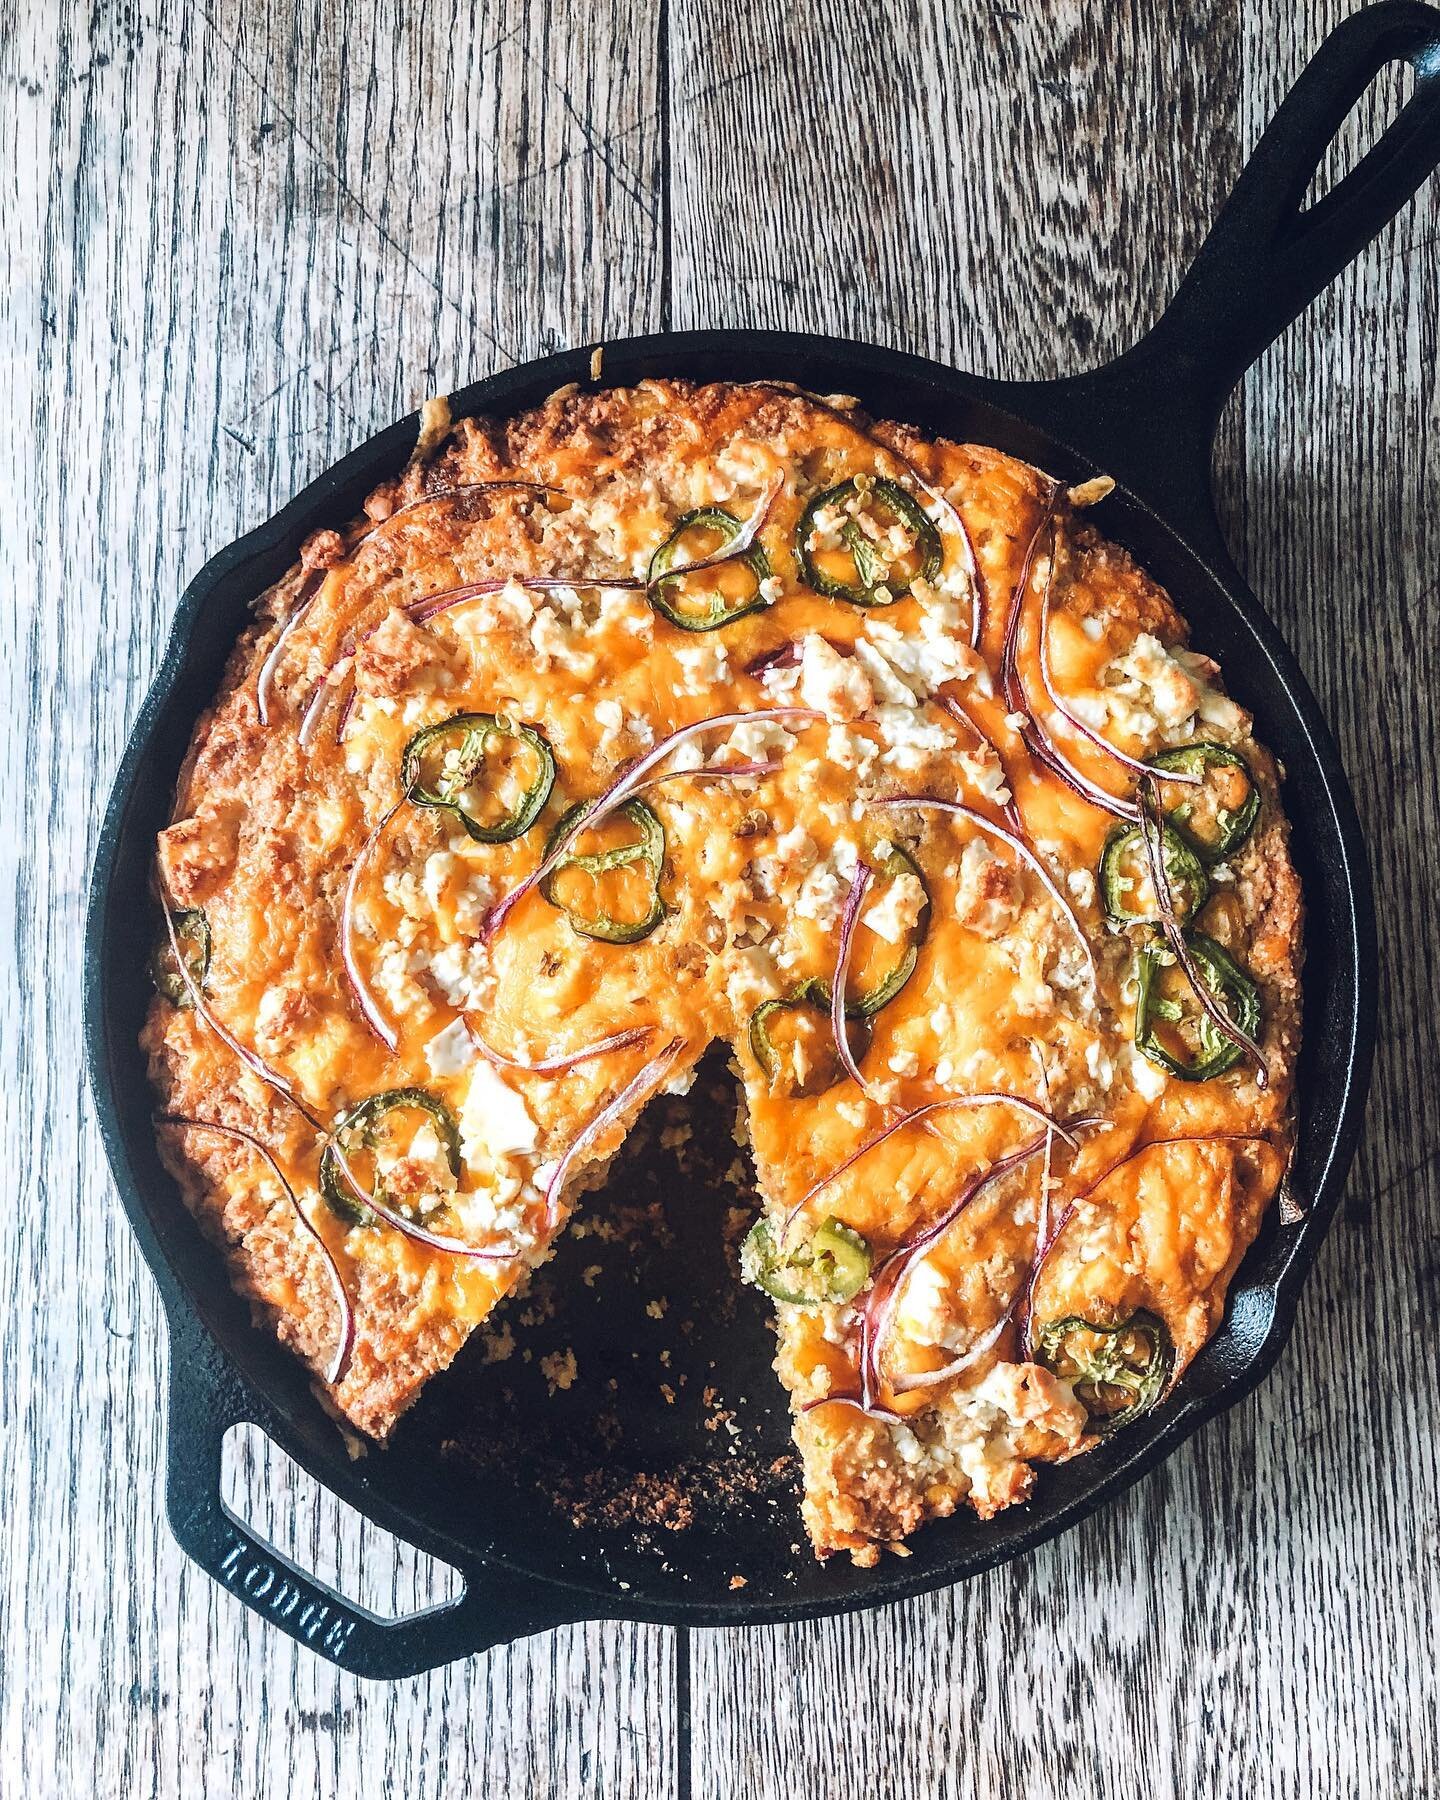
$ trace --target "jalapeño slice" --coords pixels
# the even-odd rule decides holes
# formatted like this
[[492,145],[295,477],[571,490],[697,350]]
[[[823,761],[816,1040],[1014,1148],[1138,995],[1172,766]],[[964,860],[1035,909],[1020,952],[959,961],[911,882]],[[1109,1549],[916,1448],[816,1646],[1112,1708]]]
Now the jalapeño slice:
[[[816,593],[864,607],[886,606],[904,597],[916,580],[933,580],[942,567],[943,551],[938,530],[916,500],[897,483],[878,477],[853,477],[812,497],[803,512],[796,531],[796,554],[806,580]],[[847,514],[840,531],[844,552],[809,549],[819,513],[829,506]],[[908,540],[902,548],[888,541],[895,530]],[[854,574],[832,565],[837,561],[843,564],[846,551]],[[873,526],[873,534],[865,529],[865,521]]]
[[[1137,824],[1115,828],[1107,839],[1100,861],[1099,882],[1103,907],[1108,920],[1115,925],[1155,924],[1160,920],[1157,897],[1153,897],[1150,911],[1137,904],[1138,891],[1151,888],[1151,874],[1142,828]],[[1197,913],[1208,897],[1209,883],[1204,867],[1185,839],[1168,823],[1162,827],[1163,859],[1177,921],[1183,924]]]
[[[402,779],[408,799],[418,806],[452,813],[473,841],[490,844],[508,843],[524,834],[534,823],[549,798],[556,776],[556,761],[548,742],[538,730],[499,714],[462,713],[421,730],[407,745],[402,758]],[[468,809],[467,798],[483,777],[491,746],[498,741],[521,751],[521,763],[533,762],[533,770],[517,801],[497,820],[484,822]],[[520,780],[527,780],[524,772],[516,771]],[[497,772],[489,772],[492,783]]]
[[[539,884],[544,899],[564,913],[573,930],[584,937],[615,944],[633,944],[653,933],[667,913],[659,888],[666,847],[665,831],[658,817],[644,801],[634,797],[610,816],[628,820],[638,834],[634,840],[585,854],[573,848],[567,851]],[[646,877],[645,910],[634,917],[621,917],[600,902],[588,913],[562,896],[560,884],[567,871],[578,870],[589,876],[598,893],[601,879],[608,874],[634,868]],[[547,854],[592,803],[583,801],[567,811],[555,825],[547,842]]]
[[[322,1197],[333,1213],[350,1225],[374,1224],[375,1217],[357,1196],[341,1165],[342,1155],[358,1180],[351,1158],[374,1149],[381,1143],[389,1114],[415,1109],[427,1114],[437,1130],[450,1173],[458,1180],[461,1170],[461,1148],[458,1127],[449,1107],[425,1089],[409,1087],[387,1090],[358,1103],[336,1122],[331,1139],[322,1153],[319,1170],[319,1186]],[[388,1205],[397,1204],[384,1190],[382,1173],[375,1168],[370,1192]]]
[[1075,1316],[1049,1322],[1039,1333],[1039,1359],[1060,1378],[1069,1381],[1090,1415],[1093,1430],[1104,1436],[1128,1425],[1155,1406],[1168,1386],[1175,1362],[1173,1342],[1163,1320],[1143,1309],[1114,1325],[1100,1325]]
[[[822,979],[812,978],[801,983],[788,994],[765,1001],[752,1014],[749,1025],[749,1039],[752,1052],[770,1087],[775,1088],[784,1074],[788,1075],[786,1091],[798,1097],[811,1097],[832,1087],[845,1076],[830,1032],[830,985]],[[792,1055],[788,1055],[772,1041],[772,1030],[782,1015],[798,1011],[814,1012],[823,1027],[816,1065],[801,1076]],[[869,1021],[853,1007],[847,1007],[847,1019],[855,1023],[850,1046],[859,1060],[864,1054],[869,1042]]]
[[[203,990],[210,970],[212,947],[212,935],[206,915],[200,907],[171,911],[170,918],[185,965],[196,988]],[[153,984],[162,997],[178,1008],[187,1009],[194,1005],[190,992],[177,967],[167,934],[163,936],[152,953],[150,971]]]
[[[720,538],[716,550],[735,539],[742,531],[742,523],[721,508],[701,508],[685,513],[677,522],[673,531],[652,557],[647,574],[647,595],[653,608],[677,627],[692,632],[711,631],[766,607],[767,603],[760,586],[771,574],[768,558],[759,544],[728,560],[692,574],[667,574],[673,565],[710,553],[710,546],[702,545],[690,555],[682,555],[682,545],[688,534],[713,533]],[[686,605],[687,599],[698,603],[693,607]]]
[[[1145,1056],[1183,1080],[1200,1083],[1226,1072],[1240,1062],[1246,1051],[1223,1034],[1197,1001],[1188,1009],[1184,1000],[1170,997],[1160,990],[1165,970],[1176,965],[1163,945],[1151,944],[1139,950],[1136,970],[1138,983],[1134,1043]],[[1262,1011],[1258,987],[1217,941],[1200,932],[1187,932],[1184,940],[1206,986],[1235,1025],[1253,1040],[1259,1032]]]
[[922,897],[919,911],[909,933],[908,940],[897,961],[875,986],[852,1001],[847,998],[846,1015],[868,1019],[873,1018],[901,992],[913,974],[928,931],[930,908],[929,891],[918,865],[902,847],[894,846],[878,865],[878,873],[893,881],[911,876],[919,885]]
[[745,1279],[779,1300],[808,1310],[851,1299],[865,1284],[871,1272],[872,1254],[866,1239],[833,1217],[826,1219],[810,1237],[801,1239],[790,1249],[782,1251],[769,1218],[762,1216],[749,1231],[741,1249],[741,1271]]
[[1213,742],[1198,742],[1162,752],[1148,761],[1161,777],[1168,771],[1200,777],[1200,787],[1188,784],[1181,790],[1184,797],[1165,815],[1199,857],[1208,863],[1218,862],[1239,848],[1252,832],[1260,810],[1260,794],[1248,764],[1237,752]]
[[[928,929],[930,909],[929,891],[919,868],[907,851],[894,846],[878,864],[878,872],[893,880],[911,876],[920,886],[922,900],[906,942],[894,964],[868,989],[846,998],[845,1015],[861,1034],[862,1043],[856,1057],[864,1057],[871,1020],[898,996],[913,975]],[[752,1052],[772,1088],[780,1080],[784,1058],[773,1042],[770,1029],[779,1014],[808,1008],[828,1018],[831,1007],[831,985],[825,978],[813,977],[798,984],[789,994],[763,1002],[752,1014],[748,1030]],[[789,1090],[802,1096],[824,1091],[840,1079],[843,1073],[829,1045],[815,1074],[794,1084]]]

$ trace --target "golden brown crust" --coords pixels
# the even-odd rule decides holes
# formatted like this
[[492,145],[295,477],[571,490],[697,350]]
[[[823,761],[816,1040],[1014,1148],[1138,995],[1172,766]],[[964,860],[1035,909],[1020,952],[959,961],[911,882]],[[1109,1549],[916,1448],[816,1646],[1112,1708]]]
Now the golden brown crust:
[[[1218,1322],[1226,1290],[1285,1169],[1300,1026],[1301,903],[1274,766],[1156,582],[1063,503],[1054,546],[1044,539],[1049,478],[991,448],[948,444],[785,388],[654,383],[596,394],[573,388],[512,422],[466,419],[368,499],[361,519],[313,533],[295,569],[262,598],[190,747],[157,866],[172,906],[205,908],[216,946],[207,1003],[322,1124],[321,1133],[199,1020],[157,997],[143,1037],[163,1109],[248,1130],[275,1152],[344,1279],[356,1313],[355,1351],[330,1400],[377,1438],[550,1246],[546,1173],[595,1114],[671,1040],[679,1079],[717,1036],[737,1045],[762,1187],[778,1216],[904,1108],[994,1089],[1107,1124],[1054,1157],[1048,1219],[1077,1204],[1033,1283],[1036,1318],[1158,1315],[1184,1368]],[[1033,539],[1031,586],[1020,594],[1017,666],[1032,717],[1047,715],[1038,665],[1038,599],[1052,590],[1049,649],[1062,690],[1129,756],[1204,737],[1242,750],[1262,796],[1258,829],[1214,877],[1202,927],[1248,966],[1263,995],[1267,1091],[1246,1066],[1205,1084],[1168,1079],[1130,1046],[1134,937],[1105,928],[1093,876],[1110,821],[1036,763],[998,685],[1008,618]],[[858,1369],[853,1307],[780,1308],[779,1370],[794,1399],[812,1541],[863,1557],[964,1503],[986,1516],[1029,1493],[1035,1464],[1072,1454],[1094,1435],[1076,1386],[1037,1363],[1012,1326],[954,1380],[885,1397],[906,1422],[817,1401],[855,1391]],[[533,894],[491,943],[481,927],[493,903],[533,868],[553,820],[673,728],[723,713],[804,704],[827,722],[748,726],[696,754],[777,762],[762,780],[669,783],[649,797],[666,833],[664,925],[637,945],[594,945]],[[755,1006],[833,968],[840,903],[855,863],[896,841],[923,870],[931,918],[913,976],[872,1024],[864,1095],[843,1083],[814,1096],[776,1089],[754,1058],[747,1027]],[[259,1316],[320,1375],[333,1355],[339,1318],[325,1260],[254,1153],[236,1142],[165,1127],[164,1158]],[[985,1191],[906,1281],[886,1352],[886,1381],[942,1368],[1012,1303],[1037,1254],[1038,1161]],[[464,1150],[458,1188],[419,1151],[396,1164],[389,1191],[476,1248],[515,1247],[508,1261],[462,1258],[332,1215],[316,1199],[324,1128],[369,1094],[419,1084],[459,1118]],[[516,843],[475,843],[451,815],[400,802],[399,756],[417,729],[465,710],[503,714],[541,727],[560,773],[542,822]],[[899,482],[926,507],[942,538],[941,571],[895,603],[864,610],[810,592],[794,548],[797,518],[812,495],[853,474]],[[1014,1149],[1031,1124],[1003,1108],[956,1108],[891,1138],[825,1189],[824,1206],[885,1256],[943,1214],[963,1177]],[[779,480],[760,540],[772,571],[764,607],[710,634],[677,630],[637,585],[680,516],[700,505],[746,517]],[[1003,839],[948,816],[875,812],[874,798],[909,792],[958,799],[998,827],[1014,817],[1064,893],[1100,973],[1092,995],[1072,926]],[[650,1037],[551,1080],[492,1069],[473,1049],[477,1030],[523,1060],[638,1026]],[[1092,783],[1130,792],[1115,763],[1052,715],[1046,727]],[[880,968],[907,928],[899,889],[861,923],[866,955]],[[611,1154],[647,1096],[639,1090],[564,1190],[562,1215]],[[358,1002],[341,953],[347,917],[354,957],[394,1051]],[[839,517],[816,522],[813,556],[846,556]],[[972,595],[956,508],[978,568],[979,644],[971,648]],[[470,598],[436,614],[419,604],[462,588]]]

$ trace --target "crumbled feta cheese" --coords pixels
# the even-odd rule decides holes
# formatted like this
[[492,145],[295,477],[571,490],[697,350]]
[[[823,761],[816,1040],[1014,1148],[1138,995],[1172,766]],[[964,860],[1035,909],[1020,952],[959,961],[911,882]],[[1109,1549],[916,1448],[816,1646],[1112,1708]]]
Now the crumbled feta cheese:
[[837,721],[854,720],[863,717],[874,703],[874,692],[870,681],[856,659],[842,656],[820,635],[811,632],[803,640],[800,688],[802,703]]
[[459,1121],[465,1160],[476,1163],[500,1163],[517,1153],[534,1153],[538,1143],[538,1130],[522,1096],[509,1086],[490,1063],[475,1061]]
[[826,743],[826,758],[839,768],[855,772],[858,780],[863,782],[879,756],[879,746],[861,732],[834,725],[828,729]]
[[727,647],[713,634],[707,634],[697,640],[681,644],[676,650],[676,657],[692,686],[701,691],[730,680],[730,673]]
[[904,1335],[919,1344],[946,1347],[950,1330],[947,1305],[948,1283],[931,1259],[925,1259],[913,1268],[906,1283],[896,1314],[896,1324]]
[[1148,1101],[1157,1100],[1163,1093],[1169,1081],[1166,1072],[1137,1050],[1133,1045],[1128,1045],[1126,1059],[1130,1082],[1138,1093]]
[[795,900],[793,910],[798,917],[814,921],[826,929],[836,924],[841,916],[851,882],[842,876],[832,863],[825,862],[812,869],[803,883]]
[[913,874],[905,873],[890,882],[878,900],[866,909],[862,916],[864,925],[888,943],[896,944],[905,940],[914,928],[924,904],[925,894],[922,884]]
[[741,761],[782,759],[794,746],[797,739],[774,720],[755,719],[735,727],[727,736],[726,745]]
[[927,721],[917,712],[903,706],[886,704],[879,707],[876,715],[885,748],[879,757],[883,764],[905,773],[922,771],[931,757],[943,754],[953,747],[953,735],[943,721]]
[[448,1003],[458,1009],[481,1010],[494,995],[495,981],[487,947],[477,941],[459,940],[443,947],[428,959],[428,973]]
[[464,1019],[457,1019],[427,1041],[425,1053],[431,1075],[441,1078],[457,1073],[471,1062],[477,1054],[476,1046]]

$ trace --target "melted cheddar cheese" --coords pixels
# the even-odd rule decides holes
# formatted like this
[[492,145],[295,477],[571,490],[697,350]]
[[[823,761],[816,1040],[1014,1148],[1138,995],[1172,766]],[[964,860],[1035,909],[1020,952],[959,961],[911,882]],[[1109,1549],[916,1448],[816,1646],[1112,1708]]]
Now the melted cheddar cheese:
[[[144,1035],[164,1113],[162,1152],[264,1318],[313,1366],[336,1410],[377,1438],[548,1248],[652,1091],[679,1089],[715,1039],[734,1045],[757,1172],[774,1230],[790,1243],[831,1218],[865,1240],[874,1274],[950,1212],[965,1183],[1003,1167],[906,1268],[890,1300],[777,1301],[778,1371],[792,1398],[813,1544],[861,1558],[964,1503],[985,1515],[1028,1494],[1035,1464],[1084,1449],[1107,1423],[1072,1366],[1040,1349],[1048,1322],[1160,1320],[1178,1376],[1218,1324],[1227,1286],[1286,1168],[1298,1026],[1299,900],[1272,763],[1163,593],[1038,471],[988,448],[936,442],[787,388],[655,384],[557,397],[535,415],[438,432],[354,524],[316,534],[235,650],[220,697],[198,726],[157,863],[165,904],[204,912],[212,944],[200,1008],[157,995]],[[1243,844],[1212,868],[1200,927],[1242,965],[1260,998],[1262,1071],[1245,1056],[1211,1080],[1185,1081],[1135,1044],[1137,933],[1107,923],[1096,873],[1116,818],[1035,754],[1036,731],[1096,790],[1133,802],[1136,762],[1202,740],[1243,754],[1261,809]],[[719,718],[658,758],[639,797],[664,834],[659,866],[570,867],[494,913],[535,872],[567,809],[596,799],[674,733]],[[555,782],[535,823],[502,843],[466,829],[514,811],[537,778],[537,752],[514,733],[491,735],[455,806],[421,805],[404,770],[418,734],[465,714],[536,730],[554,758]],[[873,991],[913,945],[914,971],[849,1041],[863,1081],[847,1075],[823,1004],[771,1012],[774,1069],[757,1053],[756,1010],[835,974],[849,898],[864,868],[846,994]],[[338,1140],[402,1222],[322,1203],[322,1158]],[[364,1140],[343,1122],[371,1096],[420,1089],[441,1109]],[[651,561],[674,538],[667,568],[703,559],[750,521],[757,550],[675,578],[657,597]],[[657,890],[664,915],[635,941],[600,942],[575,927],[593,911],[639,920]],[[583,854],[636,844],[634,818],[615,812],[574,841]],[[929,522],[927,569],[908,512],[873,504],[891,482]],[[816,590],[881,568],[865,606]],[[553,1072],[525,1069],[613,1039],[614,1047]],[[343,1283],[354,1330],[345,1352],[332,1275]],[[883,1309],[884,1341],[865,1378],[866,1335]],[[1023,706],[1004,683],[1007,636]],[[848,483],[857,502],[811,503]]]

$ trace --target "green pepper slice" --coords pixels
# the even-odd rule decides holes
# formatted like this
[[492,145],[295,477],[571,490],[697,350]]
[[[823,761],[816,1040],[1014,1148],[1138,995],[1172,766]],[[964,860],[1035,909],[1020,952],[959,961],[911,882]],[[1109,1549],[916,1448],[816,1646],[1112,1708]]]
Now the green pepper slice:
[[872,1264],[871,1248],[864,1237],[833,1217],[827,1218],[808,1239],[801,1239],[789,1250],[780,1249],[770,1218],[762,1216],[749,1231],[741,1248],[741,1268],[744,1278],[776,1299],[807,1310],[851,1299],[868,1281]]
[[[418,806],[452,813],[473,841],[489,844],[507,843],[523,835],[535,822],[550,796],[556,777],[556,761],[551,747],[539,730],[497,714],[463,713],[422,729],[407,745],[402,757],[402,780],[408,800]],[[484,766],[492,739],[510,739],[530,750],[537,761],[536,772],[511,810],[495,824],[482,823],[461,802]]]
[[755,582],[754,592],[734,603],[716,587],[708,593],[706,611],[684,611],[679,603],[686,576],[666,574],[678,558],[682,541],[691,530],[704,529],[720,534],[721,546],[734,540],[742,530],[742,523],[722,509],[712,507],[692,510],[678,520],[671,534],[652,556],[647,575],[647,596],[653,608],[678,628],[693,632],[711,631],[764,608],[769,604],[759,587],[771,574],[769,560],[759,543],[727,562],[716,564],[702,573],[712,576],[727,568],[741,567],[749,571]]
[[1038,1359],[1058,1376],[1068,1381],[1089,1413],[1095,1433],[1105,1436],[1135,1421],[1158,1403],[1170,1382],[1175,1360],[1173,1341],[1162,1319],[1143,1309],[1115,1325],[1099,1325],[1076,1315],[1049,1322],[1039,1333]]
[[[1140,882],[1150,882],[1150,870],[1142,828],[1136,824],[1115,828],[1107,838],[1100,861],[1099,880],[1103,908],[1108,921],[1117,926],[1159,923],[1158,910],[1143,911],[1131,904],[1130,897]],[[1202,863],[1185,839],[1168,823],[1162,829],[1163,857],[1177,920],[1182,924],[1195,915],[1208,897],[1209,881]]]
[[[564,913],[573,930],[584,937],[615,944],[635,944],[652,933],[664,919],[667,910],[659,889],[666,848],[665,827],[647,803],[634,797],[618,809],[618,814],[633,823],[640,836],[633,842],[590,853],[568,850],[539,884],[544,899]],[[577,868],[594,877],[638,864],[648,872],[650,889],[648,908],[641,917],[629,920],[618,918],[603,908],[587,915],[559,896],[557,883],[564,870]],[[581,802],[567,811],[556,824],[547,840],[546,855],[593,803]]]
[[[437,1129],[450,1172],[458,1180],[462,1166],[460,1136],[454,1116],[443,1102],[423,1088],[409,1087],[383,1091],[355,1105],[337,1121],[320,1159],[319,1180],[320,1194],[333,1213],[350,1225],[374,1224],[376,1216],[362,1204],[343,1171],[340,1158],[375,1149],[388,1114],[414,1108],[427,1113]],[[390,1205],[378,1168],[373,1178],[371,1194]]]
[[911,978],[917,965],[920,950],[928,933],[930,906],[929,890],[919,867],[904,848],[895,845],[878,866],[880,872],[893,880],[910,875],[919,883],[922,894],[921,906],[907,943],[897,963],[870,991],[847,1003],[847,1016],[871,1019],[896,998]]
[[[171,911],[170,917],[177,942],[194,986],[203,990],[210,969],[212,952],[212,936],[206,913],[198,907]],[[153,984],[162,997],[179,1009],[189,1009],[194,1005],[190,990],[177,967],[167,934],[162,936],[151,956],[150,971]]]
[[[1149,766],[1163,776],[1167,770],[1202,778],[1201,790],[1186,787],[1184,799],[1166,813],[1167,820],[1179,831],[1196,854],[1207,863],[1219,862],[1239,848],[1251,834],[1260,810],[1260,794],[1249,765],[1242,756],[1227,747],[1206,740],[1165,751],[1149,759]],[[1224,789],[1216,795],[1204,779],[1208,771],[1219,771],[1220,782],[1233,787],[1237,771],[1244,781],[1244,796],[1228,806]],[[1203,801],[1211,830],[1202,829],[1197,814]]]
[[[812,497],[801,515],[796,534],[796,554],[806,581],[817,594],[867,608],[892,604],[908,594],[915,580],[933,580],[942,567],[943,549],[938,530],[914,497],[897,484],[884,478],[851,478]],[[839,533],[854,565],[855,580],[847,580],[826,571],[808,547],[818,513],[827,506],[843,507],[857,497],[907,530],[913,540],[910,551],[918,565],[908,572],[898,572],[890,559],[866,534],[857,518],[850,516]]]
[[[846,1019],[856,1022],[868,1038],[869,1022],[901,992],[914,973],[928,930],[930,911],[929,889],[917,864],[903,848],[894,847],[878,865],[881,872],[892,878],[910,875],[920,884],[923,899],[909,939],[895,965],[868,991],[846,1001]],[[831,983],[817,976],[801,982],[788,994],[762,1002],[751,1016],[748,1029],[752,1053],[771,1087],[781,1078],[782,1060],[770,1037],[770,1024],[777,1014],[809,1007],[828,1017],[831,1007]],[[813,1095],[835,1084],[842,1075],[838,1065],[820,1085],[802,1083],[791,1090],[800,1095]]]
[[[781,1079],[783,1060],[770,1035],[772,1022],[781,1014],[803,1009],[814,1009],[827,1023],[825,1058],[810,1078],[795,1081],[787,1090],[797,1096],[808,1097],[825,1091],[842,1078],[844,1072],[829,1040],[830,985],[820,978],[811,978],[801,983],[788,994],[762,1002],[752,1013],[748,1028],[751,1051],[772,1089]],[[868,1022],[854,1006],[847,1006],[847,1018],[855,1021],[868,1049]]]
[[[1137,959],[1138,992],[1133,1042],[1145,1056],[1184,1081],[1207,1081],[1233,1068],[1246,1055],[1242,1046],[1224,1035],[1201,1007],[1188,1017],[1182,1004],[1159,993],[1161,971],[1172,964],[1170,954],[1161,943],[1142,946]],[[1215,940],[1198,931],[1185,933],[1185,943],[1211,993],[1236,1026],[1252,1039],[1257,1036],[1263,1014],[1258,986]],[[1194,1030],[1195,1053],[1188,1057],[1163,1043],[1160,1036],[1160,1026],[1180,1027],[1187,1024]]]

